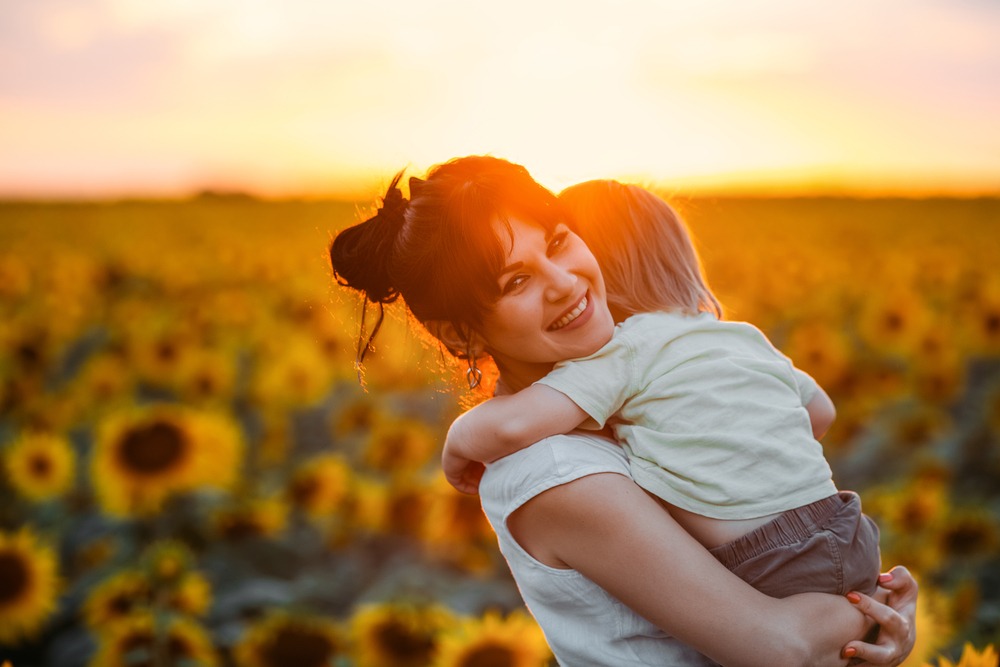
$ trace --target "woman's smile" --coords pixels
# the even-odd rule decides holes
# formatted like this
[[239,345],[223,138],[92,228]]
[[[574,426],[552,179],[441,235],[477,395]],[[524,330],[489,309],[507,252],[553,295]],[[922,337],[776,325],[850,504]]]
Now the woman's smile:
[[547,330],[554,331],[570,327],[571,325],[575,328],[584,324],[589,320],[595,310],[592,306],[593,301],[585,294],[575,306],[568,312],[562,316],[553,324]]

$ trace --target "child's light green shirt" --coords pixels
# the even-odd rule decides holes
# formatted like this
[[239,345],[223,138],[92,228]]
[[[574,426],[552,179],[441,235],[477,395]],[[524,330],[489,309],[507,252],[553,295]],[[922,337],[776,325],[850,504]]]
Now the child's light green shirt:
[[806,405],[815,394],[818,385],[777,350],[758,329],[746,323],[721,321],[710,315],[686,316],[670,313],[649,313],[632,316],[616,328],[612,340],[592,356],[561,363],[539,382],[566,394],[601,427],[608,421],[628,455],[632,475],[638,484],[674,506],[708,517],[732,520],[754,518],[803,506],[838,492],[820,443],[814,438]]

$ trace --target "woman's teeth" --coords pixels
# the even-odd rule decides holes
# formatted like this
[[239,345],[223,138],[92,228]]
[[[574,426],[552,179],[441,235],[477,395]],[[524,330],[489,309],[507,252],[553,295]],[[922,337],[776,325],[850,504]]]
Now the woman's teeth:
[[578,317],[586,308],[588,304],[588,300],[585,295],[573,310],[558,320],[555,324],[550,327],[550,330],[557,330],[563,328]]

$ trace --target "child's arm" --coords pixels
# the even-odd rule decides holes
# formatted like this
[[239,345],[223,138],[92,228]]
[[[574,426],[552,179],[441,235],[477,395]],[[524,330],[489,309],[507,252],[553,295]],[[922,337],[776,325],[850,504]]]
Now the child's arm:
[[836,414],[835,406],[829,396],[822,388],[817,385],[815,394],[805,407],[809,415],[814,437],[819,440],[825,435],[835,420]]
[[449,429],[442,456],[442,467],[449,482],[458,490],[467,493],[476,493],[482,472],[481,463],[491,462],[529,446],[545,437],[568,432],[579,426],[589,416],[566,395],[545,385],[534,384],[515,394],[495,397],[459,416]]

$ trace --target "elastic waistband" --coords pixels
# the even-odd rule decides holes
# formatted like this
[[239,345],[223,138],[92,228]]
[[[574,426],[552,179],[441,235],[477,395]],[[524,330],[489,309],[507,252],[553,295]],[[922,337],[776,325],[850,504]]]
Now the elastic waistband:
[[745,561],[777,547],[792,545],[803,540],[821,530],[827,521],[847,506],[857,504],[857,512],[860,513],[860,499],[857,494],[849,491],[843,491],[807,505],[784,512],[770,522],[757,528],[735,540],[711,549],[710,553],[729,569],[733,569]]

